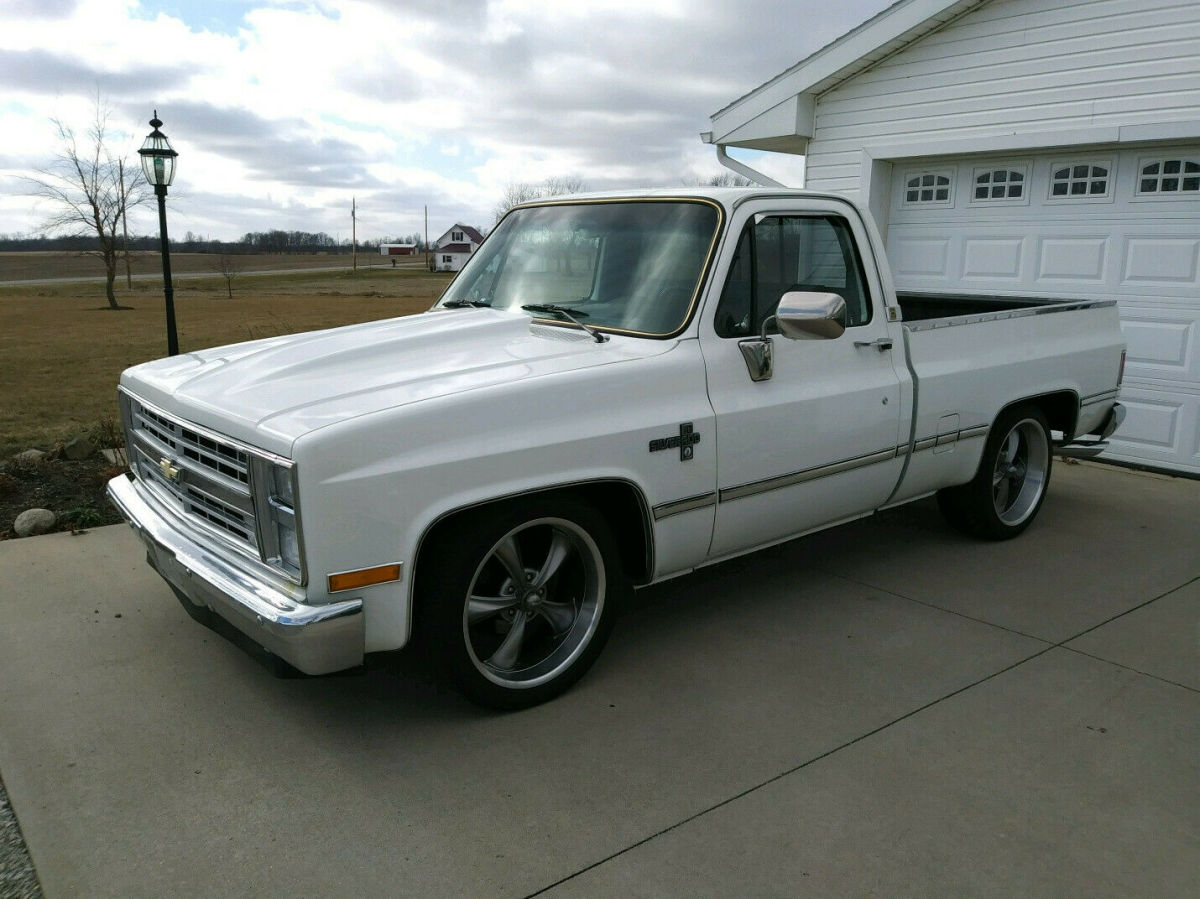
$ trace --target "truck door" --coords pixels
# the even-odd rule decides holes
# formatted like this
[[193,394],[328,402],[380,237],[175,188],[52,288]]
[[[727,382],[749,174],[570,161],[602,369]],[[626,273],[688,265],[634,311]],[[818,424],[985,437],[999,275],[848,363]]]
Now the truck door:
[[[857,247],[867,240],[861,224],[840,214],[841,203],[807,200],[802,211],[791,212],[775,203],[740,213],[731,224],[739,238],[716,303],[708,303],[700,329],[710,400],[715,411],[719,493],[710,558],[718,558],[871,511],[884,502],[896,484],[904,459],[896,450],[907,442],[907,428],[901,434],[901,415],[909,411],[902,399],[902,382],[893,364],[904,350],[893,348],[876,277],[869,280]],[[789,290],[839,294],[846,302],[846,330],[836,338],[793,340],[780,336],[771,319],[782,295]],[[761,370],[765,344],[769,344],[769,375]]]

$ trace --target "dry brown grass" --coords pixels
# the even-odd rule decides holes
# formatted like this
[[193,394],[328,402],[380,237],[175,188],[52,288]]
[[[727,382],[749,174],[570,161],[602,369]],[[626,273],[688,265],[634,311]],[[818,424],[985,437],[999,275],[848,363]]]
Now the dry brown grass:
[[[104,265],[97,257],[75,252],[0,252],[0,282],[39,279],[103,279]],[[351,267],[351,255],[318,253],[314,254],[285,254],[235,255],[231,257],[237,270],[242,272],[265,271],[287,271],[317,268]],[[175,276],[191,274],[216,274],[218,254],[171,252],[172,271]],[[161,279],[161,257],[157,252],[135,251],[130,253],[130,269],[133,275],[157,276]],[[358,256],[358,268],[391,267],[390,258],[376,253],[361,252]],[[119,264],[117,286],[126,285],[124,261]],[[424,257],[398,257],[398,262],[423,263]]]
[[[45,448],[72,433],[93,428],[102,417],[115,414],[115,394],[119,373],[129,365],[166,355],[164,300],[160,284],[134,281],[134,290],[120,290],[117,299],[130,310],[114,311],[106,309],[102,286],[86,283],[41,285],[33,287],[0,287],[0,449]],[[180,351],[416,313],[427,309],[444,290],[449,275],[389,268],[370,271],[239,276],[234,283],[234,299],[227,299],[222,278],[190,279],[178,283],[174,291]]]

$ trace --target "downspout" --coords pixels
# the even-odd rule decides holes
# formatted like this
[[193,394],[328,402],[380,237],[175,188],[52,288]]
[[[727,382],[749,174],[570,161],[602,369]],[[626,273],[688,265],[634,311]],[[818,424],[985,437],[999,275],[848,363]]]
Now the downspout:
[[772,187],[787,187],[785,185],[732,158],[727,154],[725,145],[717,143],[716,148],[718,162],[723,166],[761,186]]

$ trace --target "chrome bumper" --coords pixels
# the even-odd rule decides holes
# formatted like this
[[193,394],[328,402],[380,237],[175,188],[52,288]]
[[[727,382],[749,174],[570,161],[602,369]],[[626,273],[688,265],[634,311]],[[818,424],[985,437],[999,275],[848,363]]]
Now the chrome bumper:
[[175,590],[194,605],[209,608],[261,646],[307,674],[324,674],[361,665],[364,656],[365,632],[361,598],[322,605],[303,605],[270,583],[228,561],[181,531],[172,521],[144,499],[131,475],[121,475],[108,482],[107,495],[147,546],[147,561]]

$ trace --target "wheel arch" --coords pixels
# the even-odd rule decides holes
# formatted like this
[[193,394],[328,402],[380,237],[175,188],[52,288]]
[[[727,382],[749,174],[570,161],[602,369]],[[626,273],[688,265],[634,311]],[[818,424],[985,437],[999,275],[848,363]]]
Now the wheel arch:
[[1008,403],[997,412],[992,422],[991,427],[1013,408],[1024,405],[1031,405],[1039,409],[1046,418],[1049,429],[1062,432],[1064,441],[1072,440],[1078,419],[1080,406],[1079,394],[1072,390],[1061,390],[1025,397]]
[[418,541],[411,568],[410,634],[414,623],[411,612],[416,600],[416,586],[421,576],[423,560],[429,547],[438,536],[463,517],[486,509],[532,497],[569,497],[586,503],[594,508],[607,522],[617,546],[625,572],[634,586],[650,582],[654,569],[654,550],[652,520],[649,506],[641,489],[631,481],[615,478],[593,480],[546,486],[474,502],[445,511],[428,524]]

